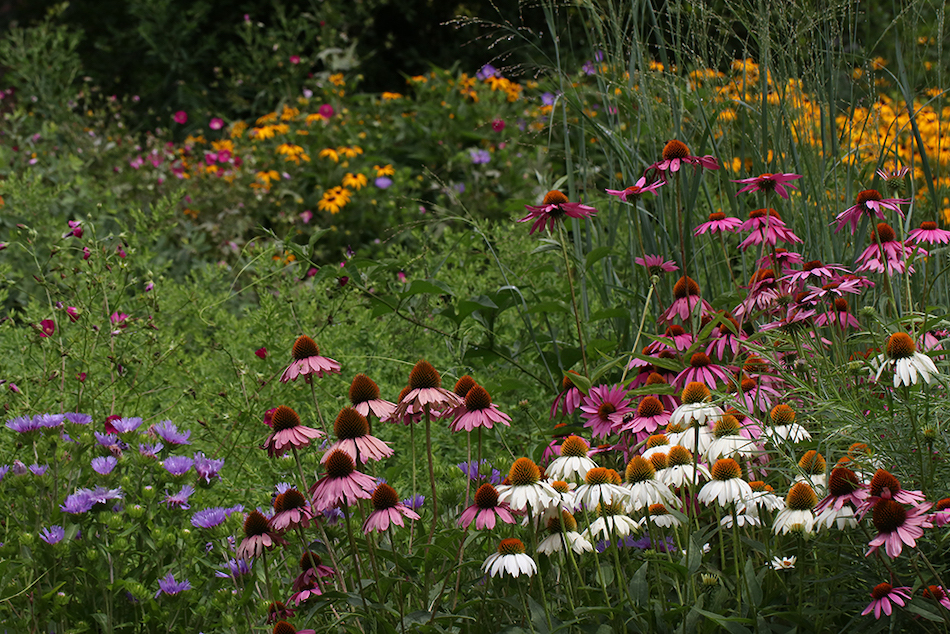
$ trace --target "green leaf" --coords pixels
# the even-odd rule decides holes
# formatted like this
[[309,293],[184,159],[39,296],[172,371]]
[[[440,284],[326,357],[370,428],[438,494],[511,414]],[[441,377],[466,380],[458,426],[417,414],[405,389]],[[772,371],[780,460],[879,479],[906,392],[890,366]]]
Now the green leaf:
[[589,393],[591,386],[591,381],[583,375],[571,373],[572,374],[566,375],[574,386],[579,390],[586,395]]
[[406,297],[418,294],[428,293],[429,294],[441,295],[446,294],[452,296],[454,293],[447,284],[435,279],[430,279],[426,280],[416,280],[412,281],[408,289],[402,292],[401,296]]
[[735,617],[725,617],[721,615],[703,610],[697,609],[700,614],[711,620],[722,628],[733,634],[751,634],[750,630],[739,623],[751,623],[750,619]]
[[526,312],[529,313],[568,313],[569,309],[561,302],[551,300],[553,301],[545,301],[536,303],[530,306]]
[[588,269],[596,262],[610,255],[612,249],[608,246],[600,246],[591,250],[587,255],[585,261],[585,268]]
[[629,592],[635,603],[642,606],[646,605],[649,600],[649,589],[647,580],[648,562],[643,562],[631,578],[629,586]]
[[395,307],[398,306],[399,302],[398,298],[391,296],[381,296],[379,297],[370,295],[370,301],[372,306],[371,315],[372,318],[395,312]]
[[753,564],[751,557],[746,560],[743,574],[746,587],[747,587],[749,600],[754,606],[760,606],[762,599],[762,589]]

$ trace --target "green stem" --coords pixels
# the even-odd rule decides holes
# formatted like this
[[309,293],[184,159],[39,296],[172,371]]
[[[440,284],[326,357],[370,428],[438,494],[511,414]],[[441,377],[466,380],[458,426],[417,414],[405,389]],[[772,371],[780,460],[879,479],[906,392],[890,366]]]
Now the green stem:
[[577,305],[571,264],[570,264],[563,227],[561,223],[557,223],[559,236],[571,297],[572,305],[578,336],[579,347],[581,352],[585,376],[590,377],[587,363],[586,352],[582,330],[580,316]]

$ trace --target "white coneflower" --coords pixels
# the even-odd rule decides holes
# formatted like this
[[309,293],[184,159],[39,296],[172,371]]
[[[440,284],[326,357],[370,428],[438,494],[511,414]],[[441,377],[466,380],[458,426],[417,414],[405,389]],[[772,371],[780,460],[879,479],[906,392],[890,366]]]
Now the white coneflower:
[[701,482],[710,479],[711,475],[709,469],[704,465],[696,463],[695,470],[693,464],[694,458],[691,451],[682,446],[676,445],[671,448],[667,456],[668,466],[664,475],[664,482],[671,487],[677,488],[688,485],[694,482]]
[[627,502],[630,509],[636,511],[654,504],[675,504],[675,497],[667,484],[657,480],[654,466],[651,461],[635,455],[628,463],[625,472],[625,487],[627,491]]
[[772,409],[770,414],[772,425],[767,427],[764,432],[766,436],[770,437],[774,441],[775,438],[779,438],[789,442],[796,443],[812,439],[807,430],[795,421],[796,413],[791,407],[785,404],[779,404]]
[[[690,450],[704,454],[713,438],[709,424],[713,422],[724,412],[719,407],[710,403],[711,396],[708,387],[702,383],[696,382],[689,382],[681,394],[682,404],[675,409],[670,417],[667,434],[670,444],[683,446]],[[668,429],[683,430],[671,433]]]
[[927,383],[931,383],[931,378],[939,373],[934,363],[930,357],[917,351],[914,341],[906,332],[897,332],[889,336],[886,346],[886,353],[877,357],[874,364],[879,365],[873,377],[878,381],[885,368],[894,367],[894,376],[893,383],[894,387],[915,385],[918,380],[918,375]]
[[811,484],[815,489],[823,492],[826,488],[827,483],[826,468],[826,462],[823,456],[814,450],[809,450],[803,455],[798,464],[801,473],[796,477],[796,481],[801,481]]
[[651,456],[656,453],[661,453],[666,454],[669,450],[671,445],[666,435],[661,433],[649,436],[646,442],[645,448],[641,455],[646,459],[650,459]]
[[748,505],[743,502],[737,505],[736,512],[734,516],[732,514],[726,515],[720,520],[720,524],[727,528],[731,528],[735,522],[738,527],[751,526],[757,526],[761,525],[761,520],[758,514],[758,509],[754,506]]
[[795,564],[797,560],[797,556],[792,556],[788,557],[774,557],[771,561],[772,568],[777,571],[790,570],[795,568]]
[[482,567],[483,571],[492,577],[505,574],[515,577],[522,575],[533,576],[537,571],[537,565],[532,558],[525,553],[525,546],[520,540],[512,538],[502,539],[499,544],[497,552],[490,555],[486,559]]
[[722,457],[732,458],[739,457],[752,457],[756,450],[755,441],[740,435],[740,424],[737,418],[731,414],[725,413],[715,423],[713,431],[714,440],[709,445],[705,454],[706,460],[712,462]]
[[647,520],[651,523],[662,528],[677,527],[681,525],[680,521],[676,516],[672,515],[664,504],[658,503],[649,505]]
[[549,535],[538,544],[537,551],[549,556],[553,553],[564,551],[565,544],[577,554],[593,551],[593,545],[577,531],[577,523],[572,514],[563,510],[559,518],[555,516],[548,519],[546,529]]
[[540,468],[531,460],[523,457],[516,460],[510,470],[508,478],[511,484],[503,490],[499,487],[499,503],[507,503],[512,510],[524,510],[530,506],[532,511],[536,514],[545,508],[553,504],[559,504],[561,499],[559,494],[548,484],[541,480]]
[[585,483],[579,486],[574,493],[574,497],[576,508],[584,507],[589,510],[600,504],[608,504],[627,500],[627,491],[620,484],[619,474],[612,470],[596,466],[588,471],[585,478]]
[[783,499],[773,493],[773,488],[762,481],[750,481],[749,484],[753,492],[751,497],[743,502],[746,507],[762,508],[771,511],[777,511],[785,508],[785,503]]
[[637,530],[641,523],[624,514],[624,504],[616,503],[609,505],[599,505],[596,510],[598,517],[582,534],[587,540],[594,542],[599,534],[604,539],[622,538]]
[[703,486],[698,495],[699,501],[707,505],[715,501],[722,507],[738,503],[750,497],[752,493],[750,486],[742,477],[742,470],[738,463],[729,457],[716,461],[711,470],[712,479]]
[[818,501],[815,492],[811,486],[804,482],[797,482],[791,488],[785,500],[786,507],[776,515],[773,525],[773,532],[786,534],[794,530],[799,530],[805,533],[812,533],[815,521],[815,516],[813,510]]
[[554,459],[546,469],[547,474],[551,479],[568,481],[577,480],[583,480],[589,470],[597,466],[595,462],[588,457],[589,445],[585,440],[575,435],[570,435],[562,443],[560,449],[560,456]]

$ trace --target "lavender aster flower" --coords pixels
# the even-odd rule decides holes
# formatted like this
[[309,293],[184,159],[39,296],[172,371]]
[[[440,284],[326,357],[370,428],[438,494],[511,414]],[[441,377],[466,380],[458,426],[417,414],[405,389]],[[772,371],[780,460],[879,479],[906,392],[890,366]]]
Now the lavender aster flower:
[[17,459],[12,463],[12,468],[14,475],[19,476],[25,475],[28,471],[26,465],[21,461]]
[[144,443],[141,443],[139,449],[141,455],[150,458],[157,459],[158,455],[157,455],[165,446],[160,442],[158,442],[153,445]]
[[33,417],[33,423],[41,428],[54,428],[63,425],[64,415],[60,414],[38,414]]
[[195,490],[193,486],[189,485],[184,485],[180,491],[173,495],[167,495],[163,501],[169,507],[174,506],[185,510],[190,509],[188,502],[189,497]]
[[163,593],[170,595],[176,595],[191,588],[190,582],[186,579],[180,582],[176,581],[172,573],[169,573],[167,576],[159,580],[159,590],[155,595],[155,599]]
[[29,467],[29,471],[35,476],[41,476],[45,474],[48,469],[48,465],[33,464]]
[[220,477],[219,473],[224,463],[224,459],[215,459],[207,458],[201,451],[194,454],[194,466],[199,478],[210,484],[211,479],[215,477]]
[[392,179],[385,176],[380,176],[375,179],[374,183],[377,188],[382,189],[388,189],[393,183]]
[[91,423],[92,419],[91,415],[78,413],[65,413],[64,418],[71,423],[76,424],[85,425]]
[[194,527],[199,528],[210,529],[220,525],[225,522],[229,515],[226,509],[219,507],[212,507],[196,511],[192,516],[191,523]]
[[136,430],[142,423],[142,419],[138,417],[134,417],[130,418],[122,418],[112,421],[113,426],[119,434],[128,433]]
[[24,416],[19,417],[7,421],[6,426],[16,432],[23,434],[38,431],[40,428],[35,420]]
[[80,514],[85,513],[91,510],[94,504],[88,495],[89,489],[78,489],[76,492],[68,496],[60,508],[64,513],[73,514]]
[[54,525],[43,529],[40,534],[40,539],[50,545],[54,545],[60,542],[64,538],[65,534],[64,528],[58,525]]
[[93,470],[102,475],[107,475],[114,469],[117,463],[117,458],[113,456],[107,456],[105,457],[97,457],[92,459],[91,464]]
[[243,559],[230,559],[226,566],[226,570],[220,570],[215,572],[215,576],[221,578],[231,578],[237,580],[239,577],[250,574],[250,565]]
[[193,459],[186,456],[170,456],[162,462],[165,469],[174,476],[180,476],[190,470],[194,463]]
[[425,496],[421,495],[416,495],[415,497],[411,497],[406,499],[402,501],[402,504],[411,510],[416,510],[422,507],[425,500]]
[[172,445],[180,445],[191,444],[189,440],[191,432],[190,430],[179,431],[176,425],[170,421],[168,420],[152,426],[152,431],[166,442]]
[[103,505],[112,500],[119,500],[123,498],[121,487],[114,489],[110,489],[100,486],[98,486],[91,490],[87,490],[87,495],[94,505]]
[[0,465],[0,482],[1,482],[9,471],[11,466],[7,465]]

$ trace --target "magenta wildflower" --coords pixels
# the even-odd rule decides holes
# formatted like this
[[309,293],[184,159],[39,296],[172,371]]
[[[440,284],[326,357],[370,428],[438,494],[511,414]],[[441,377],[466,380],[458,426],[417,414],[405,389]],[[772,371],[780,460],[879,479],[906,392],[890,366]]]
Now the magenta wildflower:
[[751,246],[757,246],[763,243],[773,247],[780,241],[789,244],[802,243],[802,240],[789,229],[779,215],[774,209],[758,209],[750,212],[749,219],[742,223],[739,230],[744,232],[748,231],[751,234],[740,243],[739,248],[744,251]]
[[454,432],[465,431],[470,432],[477,428],[491,429],[494,425],[499,423],[510,427],[510,417],[501,411],[494,405],[488,392],[481,385],[474,385],[468,392],[462,405],[457,408],[454,413],[455,417],[449,428]]
[[309,505],[301,493],[294,488],[289,488],[276,497],[273,504],[275,514],[270,520],[271,527],[276,531],[281,533],[287,530],[298,528],[305,528],[309,526],[313,516]]
[[216,131],[221,130],[224,126],[224,121],[220,118],[212,118],[209,123],[209,128]]
[[731,217],[727,217],[723,212],[714,212],[709,215],[707,222],[698,225],[694,230],[694,235],[697,236],[707,232],[712,233],[721,233],[726,232],[733,233],[737,231],[743,222],[737,218]]
[[559,406],[565,416],[570,416],[580,405],[583,395],[570,379],[570,374],[578,374],[570,369],[563,377],[561,390],[551,406],[550,418],[553,419],[557,414]]
[[928,585],[921,591],[924,598],[938,603],[943,607],[950,610],[950,600],[942,586],[934,585]]
[[730,181],[745,186],[737,191],[737,197],[740,193],[762,191],[769,193],[774,192],[779,194],[783,199],[788,199],[789,195],[786,187],[793,189],[797,189],[796,187],[787,183],[794,180],[801,179],[801,175],[790,173],[779,173],[777,174],[765,173],[757,177],[748,178]]
[[315,510],[320,512],[338,505],[351,503],[358,499],[369,499],[376,484],[373,478],[356,470],[354,461],[348,454],[338,449],[328,453],[324,463],[327,472],[310,488],[309,495],[313,501]]
[[911,230],[908,235],[908,242],[916,243],[941,244],[946,244],[950,243],[950,231],[939,229],[936,222],[924,221],[919,228]]
[[462,401],[455,393],[441,387],[441,377],[431,364],[421,359],[413,368],[410,374],[409,383],[409,391],[400,396],[393,418],[399,420],[403,419],[407,414],[422,414],[428,409],[431,415],[444,418],[450,416],[453,410],[460,405]]
[[40,321],[39,331],[40,337],[50,337],[55,333],[56,327],[55,321],[51,319],[45,319]]
[[677,173],[683,165],[691,165],[712,170],[719,170],[719,165],[715,157],[708,155],[700,157],[691,155],[688,146],[678,140],[671,140],[663,147],[661,160],[648,167],[646,171],[653,170],[659,172],[661,177],[666,179],[666,173]]
[[414,520],[421,518],[418,514],[401,503],[395,490],[386,483],[380,483],[372,494],[371,501],[374,510],[367,518],[363,525],[363,530],[366,535],[371,531],[382,532],[388,529],[390,525],[404,526],[404,517]]
[[660,315],[657,321],[661,323],[671,323],[674,317],[678,317],[682,321],[687,321],[699,303],[701,316],[707,315],[712,311],[712,307],[700,296],[700,286],[691,278],[683,275],[673,287],[674,302],[665,312]]
[[176,123],[181,124],[185,124],[188,119],[188,114],[184,111],[178,111],[173,114],[173,119]]
[[845,225],[849,226],[852,234],[856,231],[858,223],[862,217],[884,219],[884,209],[895,211],[903,218],[903,213],[899,205],[908,203],[910,200],[898,199],[884,199],[877,190],[870,189],[859,192],[856,198],[856,204],[844,211],[836,217],[837,226],[835,232],[839,232]]
[[339,413],[334,422],[334,432],[338,438],[337,442],[330,446],[321,461],[325,462],[334,450],[340,450],[344,452],[357,463],[366,463],[371,460],[377,461],[393,455],[393,450],[383,441],[371,435],[367,419],[352,407],[345,407]]
[[315,375],[319,378],[331,373],[340,373],[340,365],[334,360],[320,355],[316,343],[309,337],[305,335],[298,338],[293,345],[292,353],[293,361],[281,376],[280,381],[284,382],[295,380],[299,376]]
[[265,442],[263,448],[266,448],[270,457],[281,456],[289,450],[308,446],[311,440],[319,438],[325,435],[321,431],[302,425],[300,418],[294,410],[286,406],[280,406],[273,412],[271,421],[273,430]]
[[874,587],[871,591],[870,595],[872,599],[871,603],[862,611],[861,615],[868,615],[873,611],[876,619],[880,619],[882,611],[888,617],[892,612],[892,603],[903,607],[906,601],[910,601],[910,587],[894,587],[887,583],[881,583]]
[[537,206],[526,205],[529,214],[517,222],[535,221],[528,234],[532,234],[536,231],[547,229],[553,232],[557,223],[565,217],[578,218],[586,218],[598,212],[592,207],[579,203],[569,202],[566,196],[558,190],[551,190],[545,196],[541,205]]
[[869,543],[870,548],[865,555],[869,555],[883,545],[888,556],[893,559],[900,555],[904,544],[915,548],[917,539],[923,536],[923,528],[934,527],[928,519],[927,513],[933,504],[926,502],[914,505],[909,509],[892,499],[882,498],[874,504],[872,519],[874,525],[879,532]]
[[674,261],[665,261],[662,256],[656,255],[644,255],[642,258],[638,257],[634,260],[635,264],[646,267],[650,275],[660,275],[666,272],[672,272],[678,270],[678,267]]
[[395,404],[381,399],[379,388],[376,383],[365,374],[357,374],[352,381],[348,394],[352,406],[362,415],[368,418],[371,413],[379,420],[386,420],[392,415],[396,408]]
[[474,520],[476,530],[486,529],[492,530],[495,526],[496,518],[506,523],[515,524],[515,519],[506,503],[498,503],[498,492],[492,484],[486,483],[479,487],[474,496],[474,503],[463,511],[458,520],[459,525],[463,528],[467,528]]
[[269,521],[260,511],[254,510],[247,515],[244,524],[244,538],[238,547],[236,553],[239,558],[248,561],[261,555],[278,543],[284,543],[283,539],[271,530]]
[[858,258],[859,265],[855,271],[863,271],[870,270],[880,274],[885,272],[889,275],[902,274],[907,270],[910,274],[914,272],[913,266],[908,265],[908,259],[911,255],[926,257],[929,253],[918,246],[910,246],[899,241],[892,227],[886,223],[880,222],[876,227],[871,236],[871,243],[861,254]]
[[583,400],[580,408],[585,421],[584,426],[592,429],[593,436],[603,438],[607,437],[622,425],[624,415],[633,411],[629,406],[630,401],[626,397],[626,391],[621,385],[599,385],[591,388],[588,396]]
[[673,382],[674,387],[683,388],[690,382],[701,382],[711,389],[715,389],[717,382],[728,382],[729,374],[725,369],[713,363],[705,352],[696,352],[691,356],[689,365],[677,375]]
[[659,180],[649,185],[646,185],[646,176],[641,176],[634,185],[627,187],[622,190],[613,190],[607,189],[606,192],[610,195],[619,197],[621,201],[634,203],[643,195],[647,193],[652,193],[656,196],[656,190],[665,184],[664,180]]

